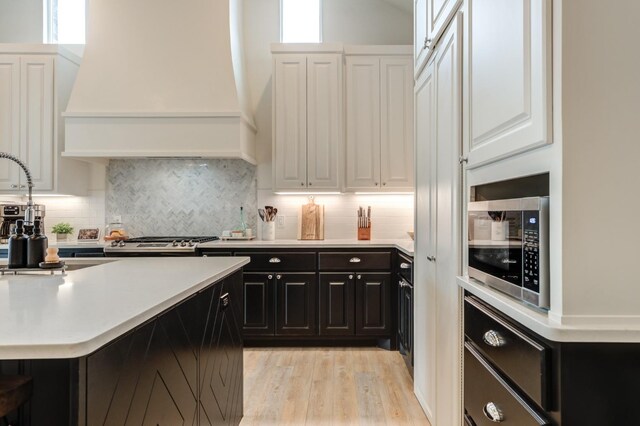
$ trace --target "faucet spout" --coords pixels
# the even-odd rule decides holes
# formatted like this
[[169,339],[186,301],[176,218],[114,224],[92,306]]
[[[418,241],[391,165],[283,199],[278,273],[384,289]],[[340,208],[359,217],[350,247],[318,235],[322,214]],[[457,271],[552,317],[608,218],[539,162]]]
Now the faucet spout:
[[16,163],[21,167],[25,174],[27,179],[28,187],[28,197],[27,208],[25,211],[24,225],[31,226],[34,224],[35,215],[35,211],[33,206],[32,193],[33,187],[34,187],[31,173],[26,164],[17,157],[9,153],[5,152],[0,152],[0,158],[5,158],[12,161]]

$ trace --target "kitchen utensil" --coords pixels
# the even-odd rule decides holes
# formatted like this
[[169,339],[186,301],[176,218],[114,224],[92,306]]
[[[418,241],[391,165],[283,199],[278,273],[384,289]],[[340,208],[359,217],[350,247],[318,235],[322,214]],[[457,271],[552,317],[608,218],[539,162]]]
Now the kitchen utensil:
[[266,221],[265,214],[265,213],[264,209],[258,209],[258,213],[260,217],[263,222]]
[[298,240],[324,240],[324,206],[322,205],[315,204],[313,197],[309,197],[309,203],[302,206],[299,215],[299,219]]

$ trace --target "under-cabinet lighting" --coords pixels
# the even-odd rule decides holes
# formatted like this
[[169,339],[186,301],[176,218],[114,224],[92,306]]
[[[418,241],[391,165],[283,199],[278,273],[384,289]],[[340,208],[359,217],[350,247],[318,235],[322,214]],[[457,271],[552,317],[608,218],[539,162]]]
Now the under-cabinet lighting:
[[307,196],[311,195],[315,196],[330,195],[341,195],[341,193],[339,192],[275,192],[276,195],[307,195]]
[[355,195],[412,195],[415,193],[411,192],[354,192]]

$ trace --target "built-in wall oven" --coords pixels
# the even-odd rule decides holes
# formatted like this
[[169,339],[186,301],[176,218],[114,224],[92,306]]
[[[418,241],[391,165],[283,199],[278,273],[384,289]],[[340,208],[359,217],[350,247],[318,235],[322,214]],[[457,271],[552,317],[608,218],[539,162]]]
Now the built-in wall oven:
[[549,308],[549,197],[531,197],[515,199],[470,202],[468,208],[468,268],[470,277],[494,288],[540,308]]

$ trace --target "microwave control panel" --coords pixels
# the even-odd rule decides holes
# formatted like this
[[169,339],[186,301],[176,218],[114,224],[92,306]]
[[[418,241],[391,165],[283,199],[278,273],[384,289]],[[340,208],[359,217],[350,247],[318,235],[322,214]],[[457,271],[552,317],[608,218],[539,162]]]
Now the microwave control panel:
[[539,250],[540,236],[539,211],[523,211],[523,218],[523,279],[524,287],[533,291],[538,292],[540,287],[540,255]]

